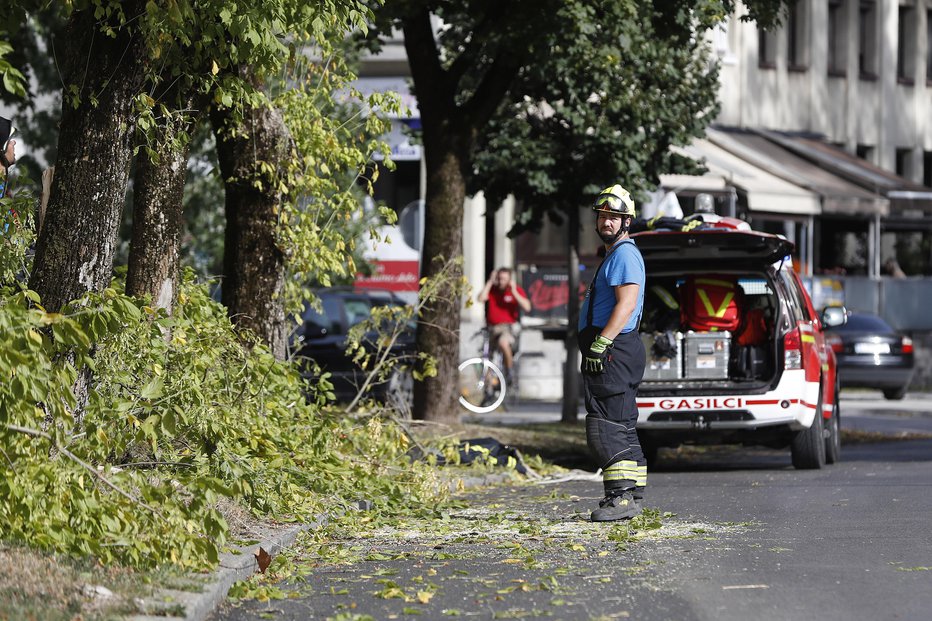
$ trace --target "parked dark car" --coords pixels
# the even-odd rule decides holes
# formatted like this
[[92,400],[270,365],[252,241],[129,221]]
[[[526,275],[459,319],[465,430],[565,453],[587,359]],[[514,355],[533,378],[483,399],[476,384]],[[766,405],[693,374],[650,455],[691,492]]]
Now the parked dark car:
[[[322,313],[307,305],[302,316],[303,322],[291,337],[296,356],[313,360],[325,371],[330,372],[335,395],[339,401],[351,401],[363,385],[367,374],[346,353],[348,332],[351,327],[369,318],[373,308],[381,306],[404,306],[405,302],[391,291],[375,290],[358,290],[341,287],[322,289],[315,292],[322,302]],[[413,398],[413,379],[409,365],[396,365],[387,379],[372,385],[368,396],[400,408],[409,408]],[[415,352],[415,324],[411,322],[405,325],[390,352],[391,357],[410,362]],[[364,342],[370,351],[375,349],[377,334],[373,331],[365,335]],[[304,372],[308,380],[314,382],[317,377],[308,363]]]
[[845,325],[830,328],[827,339],[835,353],[839,370],[841,387],[857,387],[881,389],[886,399],[896,400],[904,397],[914,372],[914,352],[912,340],[896,331],[879,316],[865,313],[849,312]]

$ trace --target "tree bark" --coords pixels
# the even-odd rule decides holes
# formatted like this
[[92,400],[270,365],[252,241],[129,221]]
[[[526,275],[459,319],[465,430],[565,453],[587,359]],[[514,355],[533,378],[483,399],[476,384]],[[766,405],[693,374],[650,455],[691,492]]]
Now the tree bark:
[[[478,127],[483,125],[501,100],[503,85],[498,72],[484,80],[482,90],[486,95],[480,103],[458,105],[455,96],[456,79],[444,71],[436,45],[429,12],[422,7],[403,19],[405,45],[421,113],[426,170],[425,231],[421,254],[421,277],[434,277],[443,267],[443,259],[462,257],[463,218],[467,176],[471,165],[470,158]],[[416,339],[418,351],[430,353],[436,359],[437,375],[415,383],[413,418],[441,422],[457,422],[459,417],[457,397],[461,307],[462,301],[457,293],[442,302],[425,305],[419,318]],[[450,277],[459,279],[462,275],[461,266]],[[496,87],[490,92],[489,81]]]
[[[450,149],[443,149],[440,144],[443,140],[428,140],[428,132],[425,127],[425,145],[431,154],[426,161],[427,181],[424,242],[422,248],[421,277],[433,277],[443,266],[442,258],[460,257],[463,252],[462,240],[465,193],[465,179],[462,168],[465,156]],[[458,392],[458,368],[461,307],[462,301],[458,295],[452,295],[447,298],[425,306],[419,319],[416,336],[417,351],[430,352],[436,360],[437,375],[415,383],[413,417],[417,419],[441,422],[456,422],[459,417]],[[458,279],[462,276],[461,265],[448,277]]]
[[[113,257],[127,186],[135,125],[133,99],[143,85],[145,56],[143,42],[126,28],[118,30],[115,38],[101,34],[92,9],[75,11],[68,24],[61,56],[64,84],[79,86],[80,100],[73,106],[68,88],[64,92],[55,172],[44,222],[37,243],[34,265],[29,284],[41,296],[43,305],[48,311],[58,311],[65,304],[89,291],[99,291],[109,284],[112,276]],[[135,14],[139,3],[131,1],[126,8],[127,14]]]
[[[165,148],[158,163],[153,162],[145,151],[140,150],[136,159],[133,205],[133,224],[126,287],[128,295],[151,298],[153,306],[166,309],[170,315],[176,300],[180,258],[180,247],[183,218],[183,195],[188,155],[187,143],[180,149]],[[161,127],[156,142],[161,145],[170,145],[179,132],[190,129],[190,122],[186,128],[173,125]]]
[[233,323],[241,328],[250,330],[266,343],[277,359],[285,359],[287,352],[287,330],[283,303],[285,256],[277,235],[281,214],[283,197],[279,189],[279,179],[260,172],[260,164],[266,163],[275,171],[282,170],[289,151],[290,137],[280,111],[270,106],[245,110],[242,124],[235,135],[230,132],[232,120],[227,110],[214,110],[211,116],[217,141],[218,158],[225,185],[225,202],[226,222],[222,300]]

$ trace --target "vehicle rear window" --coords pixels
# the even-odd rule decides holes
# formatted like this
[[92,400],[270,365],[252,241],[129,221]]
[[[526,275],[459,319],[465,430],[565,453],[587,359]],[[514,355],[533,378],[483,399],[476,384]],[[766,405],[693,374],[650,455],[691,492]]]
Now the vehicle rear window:
[[766,279],[753,279],[739,278],[738,283],[746,295],[771,295],[773,292]]
[[881,318],[875,315],[853,314],[849,314],[846,324],[835,329],[845,331],[874,332],[880,332],[882,333],[893,332],[893,329]]
[[303,320],[308,329],[313,332],[318,332],[322,330],[332,334],[342,334],[341,301],[334,297],[326,296],[321,298],[321,302],[323,313],[319,312],[312,307],[308,305],[303,316]]
[[348,325],[353,326],[367,319],[370,315],[371,306],[368,300],[356,298],[347,298],[344,304]]

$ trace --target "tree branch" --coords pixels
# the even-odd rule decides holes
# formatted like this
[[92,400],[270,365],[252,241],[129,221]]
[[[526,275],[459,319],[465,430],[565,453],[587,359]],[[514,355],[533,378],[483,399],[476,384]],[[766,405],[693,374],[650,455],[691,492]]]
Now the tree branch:
[[402,22],[406,52],[417,91],[418,105],[421,110],[430,109],[434,114],[422,114],[422,118],[428,119],[437,114],[445,118],[456,107],[449,77],[440,64],[439,53],[431,24],[429,10],[422,8],[414,14],[404,17]]
[[105,477],[95,468],[72,453],[68,449],[61,445],[49,434],[40,430],[6,423],[5,425],[8,430],[34,437],[42,438],[47,440],[61,453],[85,469],[110,489],[134,503],[148,510],[153,514],[165,519],[163,515],[156,509],[148,505],[138,498],[123,490],[111,482]]
[[451,84],[457,84],[469,69],[475,67],[479,53],[489,39],[495,28],[499,26],[501,20],[505,14],[506,3],[500,2],[494,5],[497,10],[488,12],[473,29],[468,45],[464,49],[451,64],[447,72],[450,78]]
[[506,94],[510,88],[520,68],[520,61],[512,54],[500,53],[470,99],[463,107],[463,117],[468,126],[472,128],[481,127],[489,121],[503,101]]

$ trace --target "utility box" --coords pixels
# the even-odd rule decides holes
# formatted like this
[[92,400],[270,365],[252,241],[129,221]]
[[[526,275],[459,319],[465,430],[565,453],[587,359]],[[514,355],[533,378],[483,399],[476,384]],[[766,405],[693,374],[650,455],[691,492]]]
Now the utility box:
[[686,379],[728,379],[728,373],[731,333],[726,331],[718,332],[694,332],[690,331],[685,334],[685,361],[684,370]]
[[[664,333],[658,332],[641,334],[641,338],[646,352],[646,362],[643,380],[647,381],[676,380],[683,379],[683,334],[679,332]],[[668,339],[668,334],[672,335],[673,339],[672,345],[676,351],[670,351],[670,344],[663,348],[654,347],[658,339]],[[659,351],[663,349],[668,351]]]

